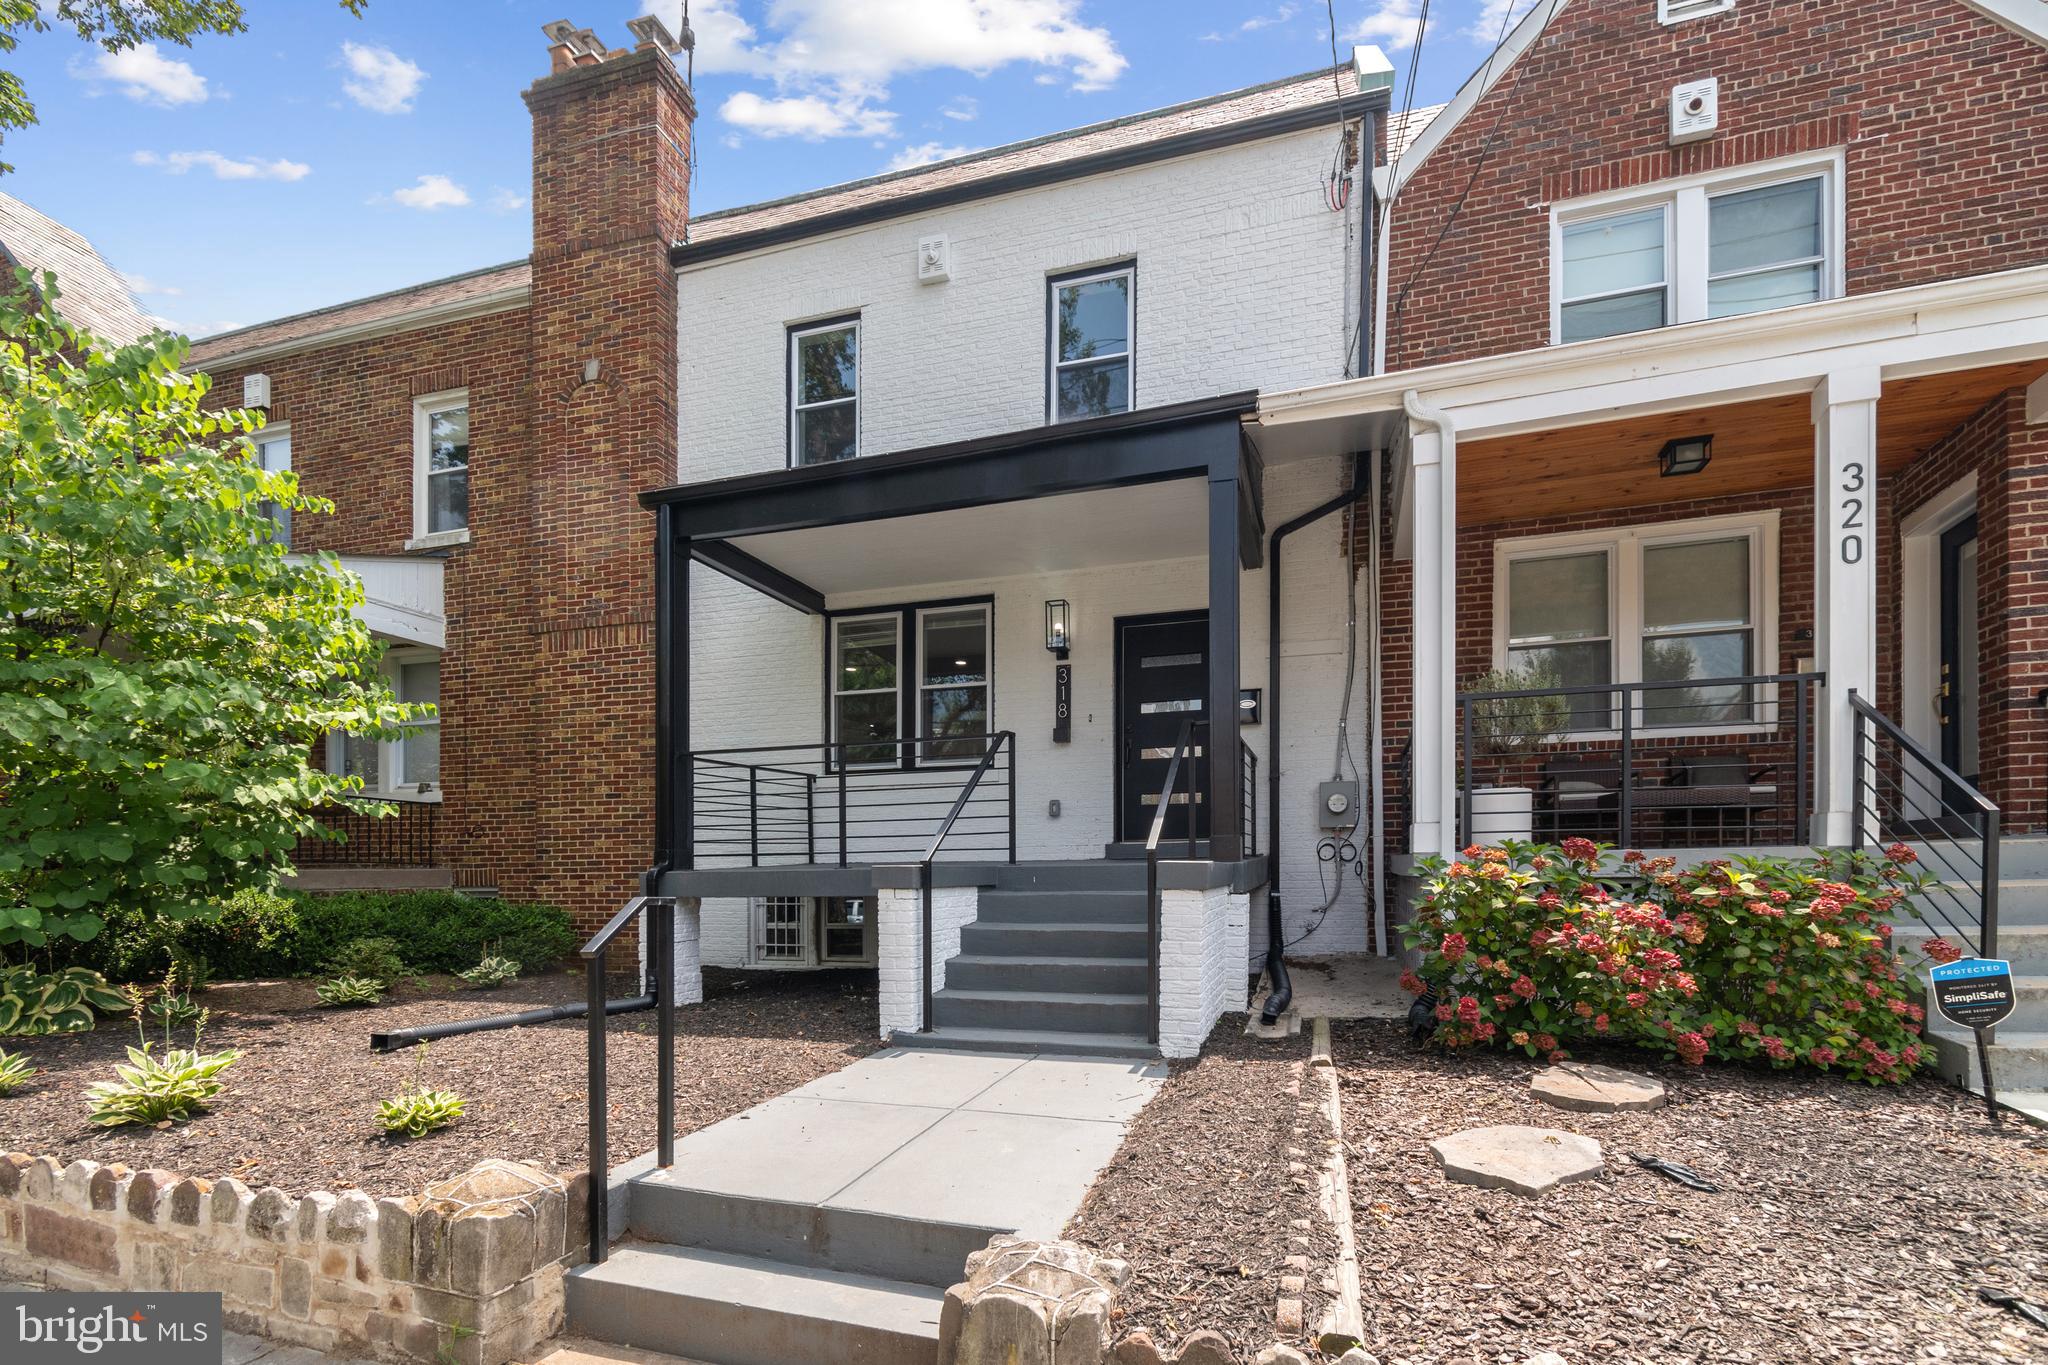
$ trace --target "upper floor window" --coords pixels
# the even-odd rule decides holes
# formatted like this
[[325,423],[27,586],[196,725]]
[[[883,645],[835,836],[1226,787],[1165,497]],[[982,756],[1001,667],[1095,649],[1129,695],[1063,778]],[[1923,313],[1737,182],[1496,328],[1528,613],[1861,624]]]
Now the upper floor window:
[[1135,301],[1135,265],[1122,266],[1053,278],[1049,281],[1049,420],[1059,422],[1126,412],[1132,408]]
[[468,539],[470,429],[468,392],[452,391],[414,400],[414,545],[456,543]]
[[801,327],[790,330],[790,420],[791,462],[796,465],[817,464],[852,458],[859,454],[859,319],[855,317]]
[[1736,0],[1656,0],[1659,21],[1667,26],[1724,12],[1734,8]]
[[[253,436],[259,467],[268,472],[290,472],[292,468],[290,431],[286,424],[269,424]],[[291,519],[290,509],[266,500],[261,509],[275,524],[274,539],[288,547],[290,543]]]
[[1840,295],[1841,265],[1838,163],[1828,160],[1681,182],[1650,194],[1558,207],[1553,221],[1554,340],[1571,342],[1650,329],[1664,325],[1762,311]]

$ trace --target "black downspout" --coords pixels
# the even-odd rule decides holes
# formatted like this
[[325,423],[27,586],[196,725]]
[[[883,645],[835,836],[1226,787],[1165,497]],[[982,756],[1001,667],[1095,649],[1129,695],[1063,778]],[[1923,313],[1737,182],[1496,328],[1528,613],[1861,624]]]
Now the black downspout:
[[1264,1023],[1273,1024],[1292,1002],[1291,982],[1284,964],[1284,938],[1280,883],[1281,853],[1280,815],[1282,706],[1280,622],[1281,604],[1281,544],[1285,537],[1355,502],[1367,492],[1365,455],[1354,458],[1350,488],[1276,528],[1270,534],[1266,560],[1268,568],[1268,755],[1268,894],[1266,971],[1270,988],[1261,1016]]

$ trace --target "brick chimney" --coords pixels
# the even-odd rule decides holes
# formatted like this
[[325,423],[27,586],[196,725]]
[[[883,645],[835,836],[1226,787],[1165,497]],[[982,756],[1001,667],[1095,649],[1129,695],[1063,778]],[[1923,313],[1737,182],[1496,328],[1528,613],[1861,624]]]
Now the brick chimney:
[[540,707],[527,728],[543,865],[550,869],[541,895],[573,909],[581,923],[601,919],[637,889],[636,875],[651,862],[654,717],[652,519],[636,502],[640,491],[674,482],[676,466],[677,301],[668,253],[687,223],[693,97],[671,54],[680,49],[656,19],[634,20],[635,49],[609,49],[590,32],[563,21],[546,25],[550,71],[523,93],[533,121],[531,372],[533,402],[532,539],[516,591],[524,592],[535,667],[556,704]]

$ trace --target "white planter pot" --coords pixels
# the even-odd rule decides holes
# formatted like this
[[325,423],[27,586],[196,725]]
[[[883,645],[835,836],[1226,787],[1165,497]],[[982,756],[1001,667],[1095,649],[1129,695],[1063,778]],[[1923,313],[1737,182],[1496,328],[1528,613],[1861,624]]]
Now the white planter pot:
[[1472,797],[1472,829],[1465,842],[1491,846],[1505,840],[1530,841],[1533,835],[1534,791],[1525,787],[1481,787],[1474,791]]

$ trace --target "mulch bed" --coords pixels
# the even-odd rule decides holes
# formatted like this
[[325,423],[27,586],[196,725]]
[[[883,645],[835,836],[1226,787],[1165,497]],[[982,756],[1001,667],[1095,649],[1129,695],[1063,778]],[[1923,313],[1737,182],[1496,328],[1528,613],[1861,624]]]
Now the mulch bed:
[[[1584,1057],[1658,1076],[1671,1101],[1656,1112],[1603,1115],[1554,1110],[1527,1095],[1535,1064],[1496,1053],[1419,1051],[1396,1024],[1360,1022],[1335,1026],[1369,1348],[1390,1365],[1400,1362],[1516,1362],[1547,1349],[1573,1362],[1989,1361],[2048,1357],[2048,1334],[1975,1297],[1980,1285],[2048,1299],[2048,1134],[2009,1115],[2003,1132],[1992,1131],[1979,1099],[1928,1080],[1881,1090],[1810,1074],[1667,1065],[1636,1051]],[[1607,1159],[1605,1177],[1564,1186],[1535,1200],[1446,1182],[1425,1142],[1471,1127],[1511,1123],[1564,1129],[1599,1139]],[[1726,1192],[1697,1193],[1632,1164],[1636,1151],[1688,1164]]]
[[[1133,1124],[1116,1156],[1102,1172],[1065,1234],[1130,1262],[1133,1280],[1120,1295],[1119,1335],[1143,1327],[1164,1347],[1201,1328],[1221,1331],[1245,1361],[1267,1346],[1289,1338],[1275,1328],[1275,1304],[1289,1255],[1309,1256],[1304,1324],[1312,1334],[1328,1303],[1321,1280],[1336,1259],[1336,1233],[1321,1209],[1314,1178],[1324,1162],[1329,1138],[1322,1081],[1308,1071],[1308,1034],[1277,1041],[1246,1039],[1242,1014],[1224,1016],[1195,1061],[1174,1063],[1169,1080]],[[1299,1160],[1307,1167],[1306,1183],[1297,1184],[1288,1163]]]
[[[448,977],[401,982],[380,1007],[335,1010],[316,1007],[311,981],[228,983],[198,997],[211,1012],[204,1047],[244,1050],[214,1111],[168,1130],[91,1128],[81,1092],[93,1080],[107,1079],[137,1036],[130,1020],[105,1018],[92,1034],[8,1041],[41,1070],[24,1089],[0,1102],[0,1148],[244,1180],[299,1191],[361,1188],[375,1195],[408,1194],[490,1156],[527,1161],[564,1173],[586,1166],[586,1059],[583,1020],[475,1034],[431,1043],[422,1067],[416,1050],[376,1055],[367,1046],[372,1031],[486,1016],[582,1000],[583,977],[559,972],[479,993]],[[706,1002],[678,1010],[676,1121],[679,1134],[701,1128],[843,1066],[877,1048],[874,972],[777,973],[705,970]],[[609,1037],[610,1153],[613,1165],[652,1148],[655,1142],[655,1020],[648,1012],[612,1018]],[[409,1086],[418,1072],[432,1087],[457,1090],[470,1101],[464,1119],[423,1139],[387,1139],[375,1121],[376,1102]]]

